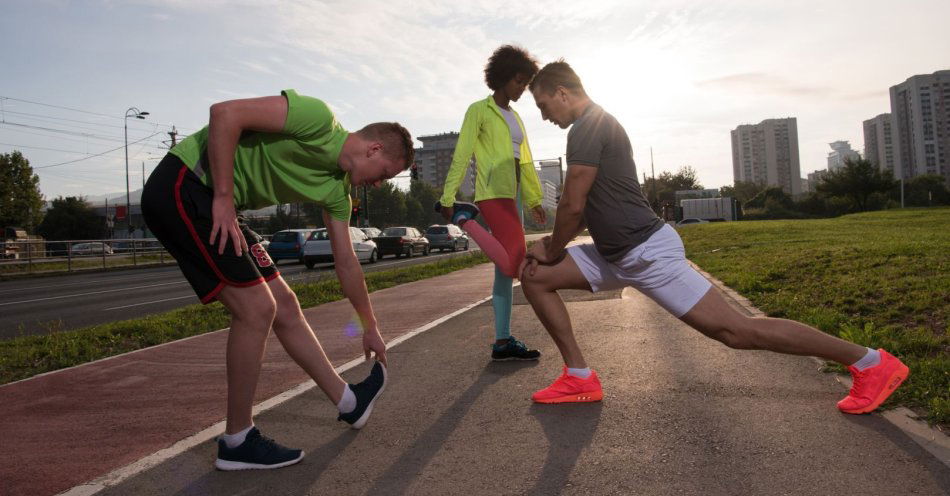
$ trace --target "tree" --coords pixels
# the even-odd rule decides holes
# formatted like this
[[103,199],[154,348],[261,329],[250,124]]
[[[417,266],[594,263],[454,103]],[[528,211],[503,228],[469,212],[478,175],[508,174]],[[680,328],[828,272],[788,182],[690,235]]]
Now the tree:
[[885,194],[894,187],[894,180],[890,173],[880,171],[869,161],[865,159],[847,159],[843,168],[828,173],[816,187],[817,191],[830,197],[838,197],[850,200],[854,209],[858,211],[865,211],[869,209],[869,201],[875,193]]
[[39,178],[33,171],[27,159],[18,151],[7,154],[0,154],[0,227],[22,227],[28,231],[35,231],[42,221],[42,209],[44,200],[39,188]]
[[722,197],[730,197],[736,199],[740,204],[744,204],[768,187],[766,185],[748,181],[737,181],[731,186],[722,186],[720,189],[720,193]]
[[376,188],[371,188],[368,193],[368,197],[371,219],[373,227],[382,228],[393,226],[407,225],[407,208],[405,198],[406,195],[400,190],[390,181],[386,181]]
[[695,169],[689,166],[683,166],[674,174],[667,171],[662,172],[654,182],[653,178],[647,178],[643,186],[642,190],[644,194],[651,203],[655,209],[662,205],[675,202],[675,191],[703,189],[703,186],[699,183]]
[[421,210],[418,218],[410,218],[410,223],[415,226],[424,227],[434,224],[441,224],[445,222],[440,213],[437,213],[434,209],[435,202],[439,200],[442,192],[424,181],[411,181],[407,201],[407,210],[409,206],[409,199],[416,199],[421,206]]
[[[908,206],[920,206],[943,205],[950,204],[950,191],[948,191],[945,178],[942,175],[930,174],[915,177],[909,180],[905,181],[905,204]],[[899,198],[899,190],[895,196]]]
[[51,205],[37,230],[46,240],[62,240],[101,239],[105,237],[106,230],[105,219],[97,215],[94,209],[81,197],[59,197],[51,201]]

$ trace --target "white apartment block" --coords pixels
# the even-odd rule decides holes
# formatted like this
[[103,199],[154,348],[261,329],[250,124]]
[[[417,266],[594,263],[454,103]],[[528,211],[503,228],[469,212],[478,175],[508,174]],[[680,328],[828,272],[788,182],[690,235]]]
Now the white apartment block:
[[794,196],[802,193],[796,117],[777,119],[768,119],[753,125],[741,125],[731,131],[734,181],[743,181],[780,187],[787,193]]
[[827,159],[827,170],[834,172],[845,167],[847,160],[856,160],[860,158],[858,152],[852,149],[848,141],[839,140],[828,144],[832,148],[832,152],[829,152]]
[[898,178],[895,166],[892,126],[892,115],[886,113],[867,120],[863,121],[864,143],[864,157],[882,172],[886,172]]
[[904,82],[890,88],[890,94],[893,138],[894,142],[894,165],[899,177],[910,178],[925,174],[941,174],[950,182],[950,70],[943,70],[930,74],[912,76]]
[[559,187],[547,179],[541,179],[541,186],[543,195],[542,202],[542,207],[547,210],[553,210],[557,208]]

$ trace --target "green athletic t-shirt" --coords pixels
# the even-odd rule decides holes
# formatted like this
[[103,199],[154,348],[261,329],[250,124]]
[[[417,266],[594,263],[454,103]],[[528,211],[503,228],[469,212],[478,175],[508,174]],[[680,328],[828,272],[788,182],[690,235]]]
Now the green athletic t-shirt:
[[[288,102],[288,115],[282,131],[278,133],[245,132],[240,139],[234,156],[234,202],[238,210],[257,209],[276,204],[296,202],[313,202],[322,207],[335,219],[348,221],[351,213],[349,176],[338,166],[339,154],[348,133],[337,121],[328,106],[319,99],[299,95],[292,89],[281,91]],[[181,159],[207,186],[214,187],[207,156],[208,126],[177,144],[170,152]]]

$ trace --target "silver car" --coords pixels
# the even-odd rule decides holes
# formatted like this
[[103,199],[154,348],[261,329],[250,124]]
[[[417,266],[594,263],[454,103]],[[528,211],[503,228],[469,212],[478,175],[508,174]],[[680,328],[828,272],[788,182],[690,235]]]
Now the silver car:
[[[303,257],[304,263],[308,269],[312,269],[317,263],[332,263],[334,259],[327,229],[323,228],[313,232],[305,243],[303,250]],[[378,251],[375,242],[359,229],[351,226],[349,232],[352,245],[358,259],[362,262],[375,263],[378,257]]]

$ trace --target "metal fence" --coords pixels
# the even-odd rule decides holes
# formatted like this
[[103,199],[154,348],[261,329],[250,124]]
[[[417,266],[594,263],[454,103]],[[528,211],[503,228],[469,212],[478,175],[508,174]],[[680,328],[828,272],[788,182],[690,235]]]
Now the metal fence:
[[33,239],[0,242],[0,275],[8,275],[26,273],[56,272],[145,265],[158,265],[176,262],[155,238],[137,239],[111,239],[48,241]]

